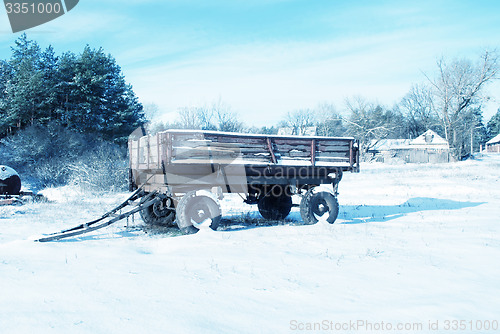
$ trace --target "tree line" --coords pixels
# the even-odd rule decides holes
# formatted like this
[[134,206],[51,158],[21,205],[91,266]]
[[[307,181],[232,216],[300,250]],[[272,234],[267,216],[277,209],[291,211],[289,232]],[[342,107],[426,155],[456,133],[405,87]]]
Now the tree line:
[[127,189],[127,152],[126,145],[129,134],[145,122],[143,107],[128,84],[114,58],[100,48],[96,49],[86,46],[81,53],[66,52],[58,56],[51,45],[43,50],[38,44],[23,34],[11,49],[11,58],[0,61],[0,163],[13,167],[30,183],[33,189],[69,184],[93,190]]
[[[384,106],[361,97],[347,98],[343,107],[338,109],[332,104],[324,103],[310,109],[297,110],[287,113],[279,123],[260,128],[245,126],[238,114],[220,99],[211,104],[200,107],[187,107],[178,109],[178,120],[167,124],[156,123],[151,130],[155,132],[169,128],[182,128],[275,134],[280,127],[288,127],[300,135],[306,127],[315,126],[318,135],[331,136],[353,136],[361,141],[362,149],[367,151],[373,143],[380,139],[415,138],[430,128],[448,140],[457,157],[463,157],[500,132],[500,114],[498,113],[485,125],[483,118],[483,107],[486,100],[485,89],[490,82],[498,78],[498,58],[495,52],[486,51],[477,59],[438,60],[434,74],[424,74],[423,82],[412,86],[408,93],[394,106]],[[0,61],[0,139],[10,138],[30,126],[40,126],[49,129],[64,129],[125,146],[128,135],[146,122],[145,112],[150,114],[157,107],[148,105],[145,110],[126,81],[114,58],[102,50],[86,46],[81,53],[66,52],[57,56],[51,45],[43,51],[39,45],[24,34],[15,42],[10,59]]]
[[81,53],[66,52],[61,55],[56,55],[52,46],[42,50],[36,41],[30,40],[24,33],[11,49],[12,53],[10,59],[0,60],[0,139],[12,135],[29,126],[54,124],[78,133],[91,135],[101,139],[123,145],[127,142],[128,135],[145,121],[142,107],[132,89],[131,85],[127,84],[120,68],[112,56],[103,52],[102,48],[94,49],[87,45]]
[[219,101],[210,105],[192,108],[181,108],[178,112],[178,121],[166,124],[155,124],[154,131],[170,128],[182,128],[276,134],[281,126],[291,128],[295,134],[301,134],[306,127],[314,126],[318,135],[331,136],[352,136],[360,140],[362,149],[366,151],[379,139],[413,139],[430,129],[447,139],[455,156],[459,158],[465,157],[473,150],[477,151],[481,145],[500,132],[500,109],[486,125],[483,119],[483,110],[485,102],[491,98],[486,95],[486,86],[498,77],[499,69],[498,57],[495,52],[485,51],[477,60],[463,59],[456,59],[449,61],[445,59],[438,59],[435,74],[424,74],[423,82],[412,86],[407,94],[395,105],[388,107],[369,101],[361,96],[346,99],[344,108],[338,109],[332,104],[325,103],[313,108],[293,111],[286,114],[278,124],[264,127],[246,127],[235,112],[227,105]]

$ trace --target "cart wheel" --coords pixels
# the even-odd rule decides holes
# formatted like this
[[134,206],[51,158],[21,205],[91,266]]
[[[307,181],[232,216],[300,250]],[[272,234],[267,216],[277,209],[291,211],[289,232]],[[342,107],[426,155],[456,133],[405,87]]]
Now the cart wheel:
[[155,204],[141,211],[140,212],[141,217],[146,224],[151,225],[170,226],[174,226],[174,222],[176,214],[174,207],[172,198],[166,196],[162,196],[162,200]]
[[282,220],[286,218],[289,214],[291,210],[292,206],[292,198],[290,194],[284,189],[283,190],[275,193],[272,191],[259,199],[258,203],[258,207],[259,211],[263,218],[270,220]]
[[338,216],[339,208],[338,202],[334,194],[328,191],[311,188],[303,197],[300,204],[300,210],[301,216],[305,224],[314,224],[321,220],[326,220],[328,223],[333,224]]
[[221,220],[221,210],[217,198],[211,193],[207,191],[191,191],[184,195],[179,201],[177,208],[177,224],[180,230],[185,234],[191,234],[195,233],[203,226],[209,226],[211,229],[216,230]]

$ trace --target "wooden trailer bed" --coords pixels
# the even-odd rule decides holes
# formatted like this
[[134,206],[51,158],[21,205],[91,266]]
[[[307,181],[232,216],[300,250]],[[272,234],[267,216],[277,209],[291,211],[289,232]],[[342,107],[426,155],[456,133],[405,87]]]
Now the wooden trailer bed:
[[344,172],[359,172],[359,153],[358,142],[352,137],[288,136],[245,134],[195,130],[168,130],[157,134],[129,140],[130,172],[130,191],[142,187],[146,193],[156,192],[165,198],[163,204],[166,209],[162,212],[154,207],[143,215],[144,221],[153,223],[161,221],[161,215],[166,215],[167,211],[171,213],[169,221],[173,222],[175,211],[184,210],[183,198],[201,196],[199,191],[205,191],[205,195],[221,198],[223,193],[238,193],[245,196],[245,202],[252,204],[259,204],[259,210],[265,218],[284,218],[292,208],[291,195],[296,194],[303,196],[315,187],[324,184],[333,184],[332,196],[336,196],[338,184]]
[[332,172],[341,171],[359,172],[359,153],[357,141],[353,138],[284,136],[269,135],[240,134],[209,131],[183,130],[169,130],[150,136],[145,136],[138,139],[129,141],[129,150],[131,174],[131,181],[135,186],[147,183],[147,189],[166,189],[165,174],[173,174],[180,177],[171,179],[169,186],[175,187],[184,185],[182,175],[191,180],[200,179],[202,175],[209,175],[223,168],[227,176],[233,174],[240,176],[243,171],[249,182],[257,183],[256,175],[266,176],[263,181],[278,173],[290,176],[300,171],[304,177],[308,175],[313,177],[322,176],[328,171]]

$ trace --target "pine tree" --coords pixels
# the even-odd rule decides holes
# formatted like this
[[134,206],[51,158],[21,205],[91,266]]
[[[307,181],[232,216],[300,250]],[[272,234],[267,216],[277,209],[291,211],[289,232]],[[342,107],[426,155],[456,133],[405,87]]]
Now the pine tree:
[[67,127],[71,124],[72,114],[76,108],[75,98],[74,97],[76,93],[74,89],[73,79],[75,75],[76,55],[71,52],[66,52],[59,57],[58,64],[58,69],[56,73],[56,82],[55,87],[57,103],[53,119],[63,126]]
[[112,56],[104,54],[102,49],[91,49],[88,45],[82,54],[75,59],[75,70],[72,88],[72,108],[69,112],[70,126],[84,133],[94,133],[104,139],[122,144],[126,142],[127,136],[144,122],[144,115],[142,106],[138,101],[130,85],[127,85],[120,68]]
[[499,134],[500,134],[500,109],[499,107],[496,114],[491,118],[487,124],[487,133],[488,139],[490,139],[494,137]]
[[40,56],[40,68],[43,84],[42,92],[43,96],[39,109],[39,116],[38,123],[45,124],[51,121],[57,119],[58,91],[58,57],[56,56],[52,46],[48,46]]
[[8,62],[0,59],[0,138],[8,132],[9,125],[8,118],[8,103],[7,88],[8,84],[12,77],[12,68]]
[[0,138],[8,134],[34,124],[44,125],[52,122],[80,133],[91,134],[95,137],[122,144],[126,143],[128,135],[145,121],[143,109],[129,84],[127,84],[120,68],[113,57],[105,54],[102,48],[94,49],[87,45],[81,54],[76,55],[69,51],[57,57],[51,45],[42,52],[36,41],[29,40],[24,33],[16,42],[12,50],[12,57],[7,61],[0,61]]
[[40,48],[36,42],[27,39],[26,34],[23,34],[16,42],[16,46],[12,48],[13,55],[9,62],[12,69],[12,74],[10,79],[6,85],[5,94],[6,114],[5,123],[10,128],[21,128],[28,124],[33,124],[39,117],[40,106],[43,99],[43,78],[40,69]]

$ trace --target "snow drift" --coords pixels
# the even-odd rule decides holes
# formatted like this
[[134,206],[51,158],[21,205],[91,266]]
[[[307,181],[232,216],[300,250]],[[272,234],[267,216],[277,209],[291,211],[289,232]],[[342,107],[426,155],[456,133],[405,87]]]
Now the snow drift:
[[[31,235],[61,230],[95,218],[124,199],[128,194],[87,195],[50,203],[34,203],[19,207],[0,207],[0,330],[1,334],[42,332],[59,333],[297,333],[297,327],[326,322],[345,323],[362,321],[380,324],[421,323],[425,332],[430,321],[439,321],[439,332],[444,332],[445,320],[487,321],[498,320],[500,309],[500,268],[497,263],[500,258],[500,156],[483,156],[477,160],[445,164],[400,165],[364,164],[360,174],[345,174],[339,190],[340,212],[336,224],[301,225],[299,210],[295,207],[286,221],[271,225],[261,220],[255,207],[244,205],[239,197],[228,196],[222,202],[224,217],[218,231],[204,230],[195,235],[181,236],[173,230],[159,233],[144,229],[140,218],[80,237],[60,242],[40,244],[28,240]],[[466,332],[482,332],[475,328]]]

